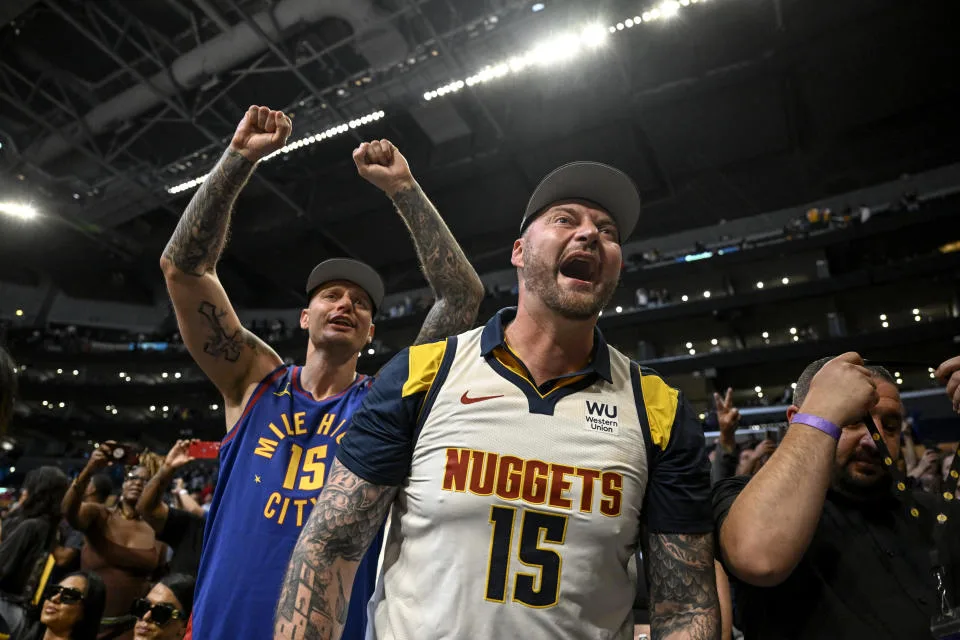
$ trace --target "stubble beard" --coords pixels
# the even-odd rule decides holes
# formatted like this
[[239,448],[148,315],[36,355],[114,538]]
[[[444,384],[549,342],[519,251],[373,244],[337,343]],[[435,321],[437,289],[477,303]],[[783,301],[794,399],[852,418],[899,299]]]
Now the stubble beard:
[[541,260],[538,253],[530,251],[528,247],[524,262],[524,267],[520,269],[520,275],[528,292],[540,299],[547,308],[568,320],[583,321],[596,317],[607,305],[614,295],[619,279],[604,284],[598,293],[573,293],[562,289],[558,283],[558,273]]

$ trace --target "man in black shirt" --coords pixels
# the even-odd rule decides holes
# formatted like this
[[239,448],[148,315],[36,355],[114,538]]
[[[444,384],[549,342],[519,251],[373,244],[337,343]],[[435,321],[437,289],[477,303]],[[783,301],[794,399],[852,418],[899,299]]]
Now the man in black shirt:
[[721,559],[733,582],[738,625],[749,639],[905,639],[931,638],[930,624],[939,607],[931,559],[934,507],[943,506],[949,518],[940,561],[947,565],[947,585],[953,598],[960,594],[960,508],[956,502],[938,506],[939,495],[916,494],[920,516],[914,518],[892,494],[891,476],[863,421],[867,415],[875,422],[893,461],[900,456],[899,434],[904,411],[894,379],[881,367],[864,367],[859,355],[848,353],[835,359],[818,361],[807,367],[797,384],[794,403],[787,412],[790,428],[775,454],[753,478],[738,477],[719,482],[714,489],[714,514]]
[[137,509],[143,518],[155,531],[158,540],[167,543],[173,550],[173,556],[170,562],[170,572],[196,576],[200,559],[205,521],[204,517],[190,511],[169,507],[162,501],[162,497],[169,487],[175,472],[194,459],[188,453],[190,440],[179,440],[170,450],[159,470],[145,487],[137,504]]

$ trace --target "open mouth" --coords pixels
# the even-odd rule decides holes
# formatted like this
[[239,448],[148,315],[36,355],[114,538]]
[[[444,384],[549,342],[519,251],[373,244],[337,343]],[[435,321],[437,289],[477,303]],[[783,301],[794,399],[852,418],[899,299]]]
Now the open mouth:
[[592,255],[586,254],[574,254],[565,259],[560,266],[559,272],[563,275],[568,278],[585,282],[594,282],[598,275],[598,262]]
[[351,321],[345,316],[335,316],[329,320],[329,324],[330,324],[347,328],[355,328],[355,324]]

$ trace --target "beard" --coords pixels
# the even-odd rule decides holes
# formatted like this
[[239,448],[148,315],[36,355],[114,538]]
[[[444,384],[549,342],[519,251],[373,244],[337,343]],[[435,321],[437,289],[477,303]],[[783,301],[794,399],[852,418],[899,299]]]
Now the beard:
[[566,319],[578,321],[587,320],[597,316],[612,298],[615,292],[619,279],[603,283],[599,291],[583,292],[566,291],[559,286],[557,278],[560,271],[549,266],[531,246],[527,244],[527,248],[524,258],[524,267],[520,269],[520,275],[527,290],[541,300],[547,308]]
[[[891,489],[892,476],[883,465],[881,458],[863,451],[856,451],[847,462],[834,468],[831,486],[837,491],[852,498],[860,500],[877,500],[889,496]],[[870,462],[876,464],[879,468],[878,472],[868,475],[863,474],[853,471],[853,466],[858,462]]]

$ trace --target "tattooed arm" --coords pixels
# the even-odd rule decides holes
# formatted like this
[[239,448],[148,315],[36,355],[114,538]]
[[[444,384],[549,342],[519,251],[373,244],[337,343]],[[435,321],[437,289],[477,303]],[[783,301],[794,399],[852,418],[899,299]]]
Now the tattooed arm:
[[363,144],[355,150],[353,156],[360,175],[383,190],[391,199],[411,234],[421,267],[436,299],[427,316],[414,344],[432,342],[464,331],[472,327],[484,295],[483,284],[437,210],[415,180],[403,155],[386,139]]
[[651,599],[651,631],[653,640],[713,640],[720,637],[720,609],[716,585],[713,551],[713,534],[651,534],[647,538],[647,554],[645,558]]
[[298,540],[290,560],[275,614],[274,639],[307,640],[319,639],[328,640],[339,638],[347,618],[350,597],[357,568],[385,518],[388,508],[397,492],[397,487],[379,486],[361,479],[335,460],[323,490]]
[[228,148],[190,201],[163,253],[160,261],[184,342],[194,359],[225,397],[227,425],[234,423],[248,388],[281,363],[279,356],[269,347],[242,326],[216,274],[216,265],[226,243],[232,208],[241,190],[253,172],[257,161],[283,145],[291,130],[290,120],[283,114],[264,107],[249,107]]

